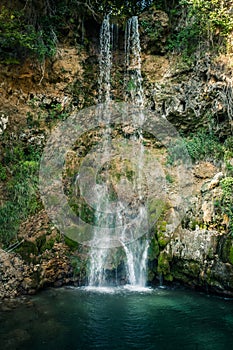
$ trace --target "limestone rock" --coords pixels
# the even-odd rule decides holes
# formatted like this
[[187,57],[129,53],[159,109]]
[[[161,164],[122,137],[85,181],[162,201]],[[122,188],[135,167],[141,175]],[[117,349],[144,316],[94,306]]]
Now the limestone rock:
[[216,172],[217,170],[215,166],[211,163],[207,162],[201,162],[197,164],[194,169],[194,175],[198,178],[203,179],[212,178]]

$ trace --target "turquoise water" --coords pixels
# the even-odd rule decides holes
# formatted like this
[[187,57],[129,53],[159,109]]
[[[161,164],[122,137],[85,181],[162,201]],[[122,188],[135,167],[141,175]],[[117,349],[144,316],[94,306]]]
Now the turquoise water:
[[0,343],[3,350],[13,349],[36,350],[46,349],[53,350],[87,350],[91,349],[110,350],[118,349],[163,350],[175,349],[200,350],[220,350],[233,349],[233,300],[225,299],[192,292],[188,290],[154,289],[141,289],[137,291],[129,288],[109,289],[62,288],[45,291],[32,298],[29,305],[22,305],[12,311],[0,313]]

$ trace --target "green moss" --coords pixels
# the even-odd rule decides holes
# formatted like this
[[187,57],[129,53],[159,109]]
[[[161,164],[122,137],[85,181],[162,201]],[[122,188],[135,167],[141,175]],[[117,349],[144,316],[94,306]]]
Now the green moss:
[[65,243],[70,249],[74,251],[78,249],[79,247],[79,246],[78,242],[75,241],[71,239],[66,236],[64,236]]
[[163,249],[169,242],[170,241],[170,237],[167,234],[166,230],[167,222],[165,221],[159,221],[157,225],[157,237],[159,246]]
[[233,266],[233,246],[231,246],[229,254],[229,261]]
[[224,235],[219,237],[219,242],[218,242],[220,249],[221,247],[220,253],[220,257],[223,262],[226,263],[230,261],[231,252],[232,248],[232,239],[228,236]]
[[166,213],[169,207],[167,203],[162,200],[158,198],[153,198],[155,199],[151,199],[148,203],[148,217],[150,224],[151,225],[155,224],[158,219],[162,220]]
[[174,181],[173,177],[168,173],[166,175],[166,181],[169,183],[173,183]]
[[72,264],[74,276],[80,276],[78,277],[85,275],[87,270],[87,261],[84,259],[80,259],[80,257],[79,256],[73,257],[72,256],[71,262],[71,266]]
[[186,266],[185,264],[184,272],[188,275],[195,277],[199,276],[200,271],[200,267],[198,263],[194,261],[190,261]]
[[33,256],[38,254],[38,250],[37,245],[32,242],[28,241],[25,241],[23,244],[22,243],[18,249],[16,249],[17,254],[18,252],[24,260],[29,262],[33,261],[34,257]]
[[40,253],[43,246],[46,242],[46,236],[44,235],[37,237],[35,242],[38,250]]
[[159,214],[164,213],[165,211],[168,207],[167,203],[162,200],[163,199],[157,198],[153,198],[155,199],[151,199],[148,204],[148,209],[149,213],[157,212]]
[[7,174],[6,169],[0,162],[0,181],[5,181],[7,178]]
[[233,177],[229,176],[229,177],[224,178],[220,183],[222,190],[223,194],[222,195],[221,203],[220,212],[224,214],[228,217],[229,221],[228,227],[228,231],[231,237],[233,237],[233,199],[232,195],[233,191]]
[[55,239],[54,238],[50,238],[50,239],[46,241],[44,245],[43,245],[41,249],[41,253],[45,251],[46,250],[51,250],[53,248],[55,241]]
[[161,252],[158,259],[158,273],[163,275],[165,277],[170,275],[170,266],[169,261],[170,259],[167,253],[165,252]]
[[157,270],[155,271],[154,271],[150,269],[149,270],[147,276],[148,281],[151,282],[155,279],[156,274]]
[[150,243],[148,251],[148,260],[152,261],[153,260],[157,258],[159,254],[159,246],[158,242],[155,237],[153,237]]
[[172,282],[173,280],[174,279],[172,274],[168,274],[164,276],[164,280],[169,281],[167,282]]

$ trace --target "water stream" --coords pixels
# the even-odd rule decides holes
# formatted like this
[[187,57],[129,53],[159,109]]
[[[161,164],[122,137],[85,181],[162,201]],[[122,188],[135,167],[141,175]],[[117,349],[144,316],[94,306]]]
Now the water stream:
[[[109,195],[109,187],[111,183],[109,174],[105,170],[104,181],[100,183],[96,183],[95,191],[96,203],[96,217],[93,238],[93,242],[90,253],[89,282],[89,286],[105,286],[109,284],[107,270],[111,270],[113,255],[118,253],[111,249],[111,238],[109,232],[106,228],[117,226],[121,226],[122,230],[118,238],[121,248],[124,252],[124,267],[126,276],[125,281],[133,286],[145,286],[147,278],[147,253],[149,244],[147,238],[141,239],[135,239],[135,225],[131,226],[125,223],[126,209],[124,204],[120,199],[114,204]],[[132,153],[137,154],[137,165],[133,164],[133,172],[132,181],[133,191],[137,199],[133,204],[134,210],[137,214],[138,229],[143,221],[147,222],[147,215],[144,201],[145,201],[142,187],[143,175],[144,149],[142,141],[142,132],[139,126],[143,124],[144,115],[141,111],[144,105],[144,97],[142,85],[141,64],[141,59],[140,55],[141,51],[137,15],[128,20],[125,33],[125,72],[124,76],[125,98],[126,101],[137,107],[138,111],[135,122],[139,127],[133,134],[131,138],[132,144],[137,145]],[[100,32],[99,78],[99,102],[103,103],[99,107],[100,123],[103,122],[106,126],[101,145],[102,149],[98,154],[102,158],[97,161],[100,165],[103,159],[108,160],[111,153],[112,141],[110,122],[111,120],[111,110],[109,113],[109,107],[111,103],[111,85],[112,49],[116,49],[117,38],[118,34],[117,25],[110,25],[110,17],[106,16],[103,21]],[[115,266],[116,274],[116,281],[110,283],[118,285],[117,276],[117,266]],[[103,213],[108,213],[104,217]]]

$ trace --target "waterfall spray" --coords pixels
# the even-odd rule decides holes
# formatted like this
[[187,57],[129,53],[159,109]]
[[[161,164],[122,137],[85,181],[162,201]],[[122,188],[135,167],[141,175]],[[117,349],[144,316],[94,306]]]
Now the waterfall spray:
[[[144,148],[142,142],[142,133],[140,129],[140,125],[142,125],[144,116],[141,110],[144,104],[141,70],[141,52],[138,23],[138,18],[135,16],[130,18],[127,24],[125,38],[125,76],[126,100],[132,104],[138,106],[139,112],[136,117],[135,124],[139,126],[139,130],[133,135],[132,144],[138,144],[134,151],[137,155],[138,165],[133,165],[135,174],[132,180],[133,190],[135,194],[134,203],[131,203],[130,209],[137,218],[133,220],[135,224],[127,224],[126,217],[130,218],[129,208],[118,197],[118,202],[114,204],[110,201],[108,175],[104,175],[104,181],[96,184],[95,190],[96,202],[96,207],[95,224],[93,236],[93,242],[90,254],[90,263],[89,286],[104,286],[109,285],[108,274],[114,264],[112,263],[111,240],[109,236],[109,232],[106,228],[110,227],[117,230],[117,226],[123,227],[118,239],[124,252],[125,259],[126,282],[133,286],[139,286],[144,287],[146,283],[146,272],[148,243],[147,239],[135,239],[137,236],[136,231],[145,226],[143,222],[147,220],[147,214],[144,201],[144,196],[142,187],[143,175],[143,170]],[[100,121],[103,121],[106,126],[102,139],[102,148],[98,155],[103,159],[108,159],[111,154],[111,147],[112,141],[111,137],[110,118],[108,107],[110,104],[112,55],[111,51],[114,41],[114,26],[110,26],[109,15],[103,21],[100,33],[99,80],[99,102],[104,103],[100,107]],[[101,164],[101,160],[96,159],[98,163]],[[117,279],[117,265],[115,275]],[[106,215],[106,213],[111,213],[111,215]],[[117,284],[117,280],[113,283]]]
[[[110,211],[108,197],[108,188],[103,184],[96,184],[95,189],[97,200],[95,219],[95,223],[93,237],[93,243],[90,254],[90,262],[89,285],[92,286],[101,286],[105,285],[105,268],[107,263],[108,251],[108,240],[105,233],[104,227],[109,225],[106,218],[102,219],[101,215],[103,212]],[[100,116],[100,121],[104,121],[107,127],[103,135],[103,157],[108,155],[111,139],[111,131],[109,125],[109,116],[106,112],[106,108],[110,102],[111,80],[112,55],[111,50],[111,43],[112,39],[111,34],[111,27],[109,18],[109,14],[103,20],[100,31],[100,44],[99,67],[99,77],[98,81],[99,85],[99,103],[105,104],[99,108]],[[98,242],[104,242],[105,246],[102,248],[96,248]]]
[[[143,123],[144,119],[144,115],[142,109],[144,106],[144,94],[142,85],[141,62],[141,49],[140,42],[138,16],[134,16],[128,20],[125,33],[125,76],[124,80],[126,101],[129,102],[138,107],[139,112],[135,121],[139,124],[139,130],[132,136],[135,142],[140,142],[137,167],[137,178],[134,179],[134,187],[138,193],[139,201],[139,212],[143,220],[147,220],[147,212],[142,202],[143,200],[143,192],[142,188],[143,176],[144,152],[144,147],[142,142],[143,138],[142,131],[140,127]],[[127,265],[129,283],[133,285],[145,286],[147,273],[147,256],[149,243],[147,239],[142,240],[136,240],[127,246],[128,245],[122,244],[126,254],[126,267]]]

